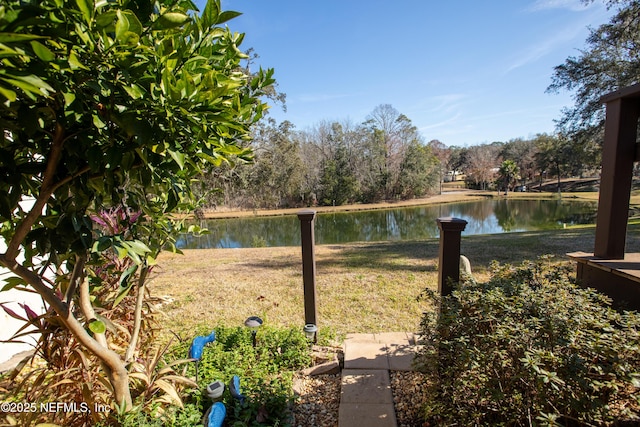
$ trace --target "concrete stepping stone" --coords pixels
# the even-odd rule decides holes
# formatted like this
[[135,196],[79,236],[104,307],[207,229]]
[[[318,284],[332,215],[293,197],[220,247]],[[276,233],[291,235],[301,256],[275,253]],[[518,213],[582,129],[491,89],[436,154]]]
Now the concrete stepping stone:
[[376,333],[375,336],[376,341],[387,344],[397,344],[410,343],[410,333],[402,332],[387,332],[385,333]]
[[353,403],[349,404],[341,404],[339,408],[339,427],[397,427],[394,405],[392,403],[386,404],[364,404]]
[[415,354],[415,346],[407,344],[392,344],[387,347],[389,369],[393,371],[413,371],[413,361]]
[[385,344],[373,342],[367,342],[345,341],[344,364],[344,369],[372,369],[389,370],[389,365],[387,353],[387,348]]
[[341,405],[344,403],[355,403],[382,404],[393,403],[393,399],[388,370],[360,369],[344,369],[342,372],[341,395]]

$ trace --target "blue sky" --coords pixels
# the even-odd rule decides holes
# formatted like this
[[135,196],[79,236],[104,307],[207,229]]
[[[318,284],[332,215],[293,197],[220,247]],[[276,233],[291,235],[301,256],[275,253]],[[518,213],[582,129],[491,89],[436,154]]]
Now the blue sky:
[[[223,9],[240,11],[244,14],[226,24],[234,31],[247,33],[241,48],[253,47],[260,56],[256,65],[274,69],[280,90],[287,94],[287,112],[274,105],[270,115],[278,121],[289,120],[300,130],[305,130],[324,120],[350,120],[355,123],[362,122],[377,105],[390,104],[411,119],[426,140],[438,139],[447,145],[465,146],[532,136],[541,132],[553,132],[562,107],[572,105],[571,93],[549,94],[544,91],[550,83],[554,66],[561,64],[569,55],[577,56],[588,34],[587,27],[606,23],[611,13],[597,0],[587,8],[577,0],[401,0],[394,2],[375,0],[222,0]],[[195,2],[202,8],[204,0]]]

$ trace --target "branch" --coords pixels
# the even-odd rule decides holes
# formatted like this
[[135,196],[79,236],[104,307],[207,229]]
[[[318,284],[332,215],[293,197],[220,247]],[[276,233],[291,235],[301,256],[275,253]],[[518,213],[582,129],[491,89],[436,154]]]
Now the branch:
[[52,289],[45,285],[41,277],[36,274],[22,265],[16,262],[14,258],[7,257],[7,254],[0,254],[0,265],[2,265],[23,279],[37,291],[43,298],[55,311],[60,317],[68,317],[68,307],[55,293]]
[[138,280],[138,288],[136,298],[136,304],[134,316],[134,325],[131,337],[131,340],[124,357],[125,363],[129,362],[133,356],[138,343],[142,321],[142,311],[146,287],[146,279],[149,267],[145,266],[140,273]]
[[[86,322],[90,322],[93,320],[97,319],[94,309],[91,303],[89,285],[89,281],[85,279],[80,282],[80,293],[79,306],[81,310],[85,317]],[[108,348],[106,337],[104,333],[94,333],[94,339],[106,349]]]
[[44,174],[40,192],[33,206],[21,223],[19,223],[5,253],[6,261],[14,261],[20,251],[20,246],[26,237],[32,226],[42,214],[43,209],[52,193],[56,188],[53,184],[54,176],[61,157],[64,143],[64,128],[57,122],[56,127]]
[[87,254],[81,255],[76,255],[76,263],[69,282],[69,286],[65,295],[65,301],[68,306],[71,302],[79,283],[83,281],[85,276],[84,272],[84,268],[87,260]]
[[77,172],[74,174],[68,176],[52,185],[52,189],[51,193],[55,192],[57,189],[71,181],[76,178],[90,171],[90,167],[89,166],[85,166],[85,167],[81,169]]

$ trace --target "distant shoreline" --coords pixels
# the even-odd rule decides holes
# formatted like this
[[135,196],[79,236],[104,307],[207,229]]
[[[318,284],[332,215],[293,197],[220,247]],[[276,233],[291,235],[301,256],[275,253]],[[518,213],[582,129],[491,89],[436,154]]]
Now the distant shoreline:
[[[220,210],[206,209],[203,213],[204,219],[221,219],[266,216],[294,215],[303,210],[313,210],[320,213],[342,212],[385,209],[429,205],[440,203],[452,203],[479,200],[490,198],[545,199],[551,199],[559,197],[556,192],[511,192],[505,197],[503,192],[499,194],[495,191],[471,190],[466,189],[455,191],[446,191],[441,194],[428,197],[394,202],[384,202],[368,204],[355,204],[336,206],[321,206],[306,208],[272,209],[246,210],[237,211],[231,210]],[[578,199],[598,202],[598,192],[582,192],[580,193],[563,193],[563,197],[570,199]]]

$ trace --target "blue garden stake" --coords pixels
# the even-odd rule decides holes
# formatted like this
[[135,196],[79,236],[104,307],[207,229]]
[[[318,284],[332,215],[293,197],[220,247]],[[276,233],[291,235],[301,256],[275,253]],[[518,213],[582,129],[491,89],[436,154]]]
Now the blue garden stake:
[[189,358],[196,359],[196,383],[198,379],[198,370],[199,362],[201,358],[204,346],[209,343],[214,342],[216,338],[215,335],[215,331],[213,331],[207,336],[197,336],[194,338],[189,350]]
[[215,402],[209,409],[205,415],[204,420],[204,427],[221,427],[226,415],[226,409],[225,405],[221,402]]
[[240,380],[238,376],[234,375],[230,383],[229,388],[231,394],[234,398],[238,400],[241,405],[243,405],[246,399],[246,398],[243,394],[242,396],[240,385]]

